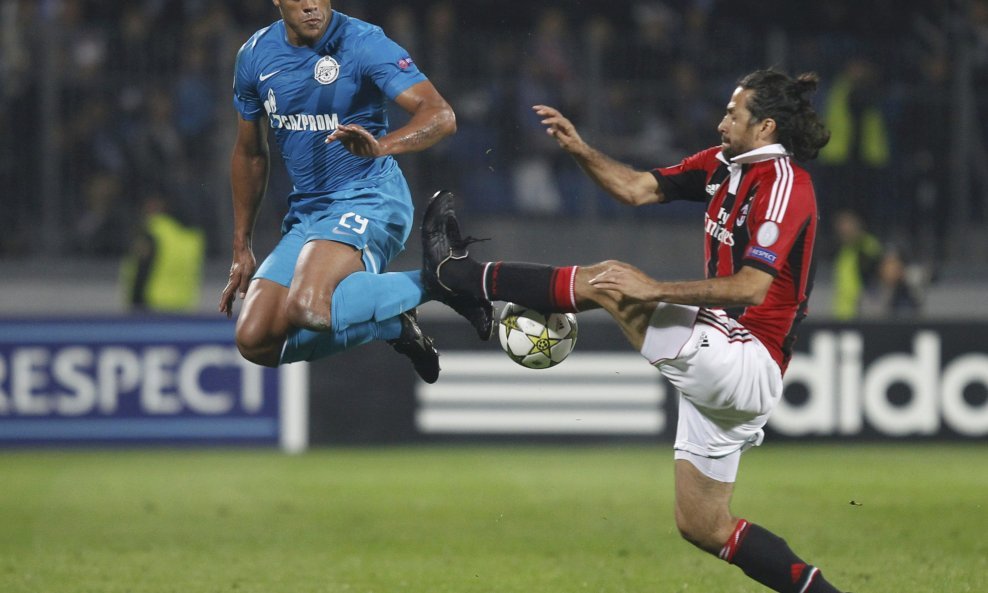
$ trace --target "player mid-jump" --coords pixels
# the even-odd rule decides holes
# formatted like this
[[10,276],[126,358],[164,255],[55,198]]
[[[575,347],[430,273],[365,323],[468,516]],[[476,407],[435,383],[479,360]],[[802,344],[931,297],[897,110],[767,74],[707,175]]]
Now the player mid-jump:
[[[433,383],[439,374],[438,352],[416,324],[415,307],[429,298],[418,271],[383,273],[387,265],[403,249],[412,225],[413,208],[409,189],[393,155],[423,150],[456,131],[455,116],[449,105],[418,68],[410,55],[375,26],[331,9],[330,0],[273,0],[283,19],[255,33],[238,51],[233,100],[240,117],[231,168],[234,212],[233,261],[218,309],[230,316],[236,296],[246,299],[236,326],[236,342],[245,359],[268,366],[326,356],[377,339],[386,340],[411,359],[420,377]],[[266,137],[268,127],[274,131],[293,185],[279,243],[258,268],[250,241],[258,210],[266,189],[269,161]],[[491,303],[481,298],[439,296],[471,322],[482,339],[489,339],[493,326]],[[384,99],[392,100],[412,116],[404,126],[389,132]]]

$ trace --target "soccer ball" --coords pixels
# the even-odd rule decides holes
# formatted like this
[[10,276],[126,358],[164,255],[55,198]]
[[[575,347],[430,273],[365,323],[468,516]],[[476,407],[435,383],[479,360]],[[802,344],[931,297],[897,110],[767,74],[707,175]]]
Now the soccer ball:
[[570,313],[551,313],[547,315],[517,304],[507,303],[501,311],[498,329],[499,340],[503,349],[514,362],[531,369],[542,369],[554,366],[565,360],[572,351],[576,343],[578,328],[576,317]]

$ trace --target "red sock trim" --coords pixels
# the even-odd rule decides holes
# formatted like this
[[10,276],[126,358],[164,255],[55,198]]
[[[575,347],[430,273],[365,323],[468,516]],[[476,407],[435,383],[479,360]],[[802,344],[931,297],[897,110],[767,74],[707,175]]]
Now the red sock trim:
[[575,294],[575,279],[578,266],[569,266],[571,267],[557,268],[554,269],[550,288],[551,293],[550,296],[554,310],[565,312],[578,312]]
[[727,542],[719,553],[719,557],[731,564],[735,554],[746,534],[750,525],[751,524],[742,518],[737,524],[733,532]]
[[[498,261],[499,262],[489,262],[486,267],[485,265],[484,276],[485,285],[483,287],[486,297],[490,300],[496,300],[498,278],[502,262]],[[486,285],[487,273],[488,269],[491,269],[490,276],[491,280],[490,285]]]
[[802,577],[803,573],[807,567],[806,563],[801,562],[790,565],[791,579],[792,583],[797,583],[800,579]]

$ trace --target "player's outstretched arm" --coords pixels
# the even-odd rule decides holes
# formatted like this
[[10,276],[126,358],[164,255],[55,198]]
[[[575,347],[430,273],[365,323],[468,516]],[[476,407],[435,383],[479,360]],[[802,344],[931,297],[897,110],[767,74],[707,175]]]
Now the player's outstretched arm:
[[220,298],[219,311],[231,317],[236,297],[244,298],[251,279],[257,267],[252,248],[252,236],[257,214],[267,186],[269,166],[269,153],[266,138],[266,129],[260,120],[250,121],[239,118],[238,131],[231,160],[231,181],[234,216],[233,252],[229,278]]
[[572,122],[556,109],[545,105],[534,105],[533,110],[542,118],[541,123],[546,126],[546,132],[556,140],[560,147],[571,155],[590,178],[599,186],[620,202],[635,206],[663,202],[665,198],[657,181],[651,173],[636,170],[628,165],[618,162],[592,147],[581,138]]
[[326,139],[327,144],[338,140],[352,154],[369,158],[420,151],[430,147],[456,131],[455,114],[450,106],[429,81],[422,81],[411,86],[396,98],[395,102],[412,116],[407,124],[378,139],[358,124],[341,124]]

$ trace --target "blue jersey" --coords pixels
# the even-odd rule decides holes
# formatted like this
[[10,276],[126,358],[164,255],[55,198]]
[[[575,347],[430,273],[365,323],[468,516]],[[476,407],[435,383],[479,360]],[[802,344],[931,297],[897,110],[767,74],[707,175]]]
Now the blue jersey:
[[338,142],[325,144],[325,138],[340,124],[359,124],[378,138],[387,133],[386,99],[394,99],[409,87],[426,79],[406,51],[384,34],[381,28],[334,10],[327,31],[313,47],[298,47],[288,43],[284,21],[279,21],[255,33],[242,47],[237,55],[234,86],[234,105],[245,120],[255,120],[265,113],[278,142],[294,188],[290,197],[296,207],[307,201],[338,190],[373,185],[377,179],[398,169],[392,156],[371,159],[352,155]]

